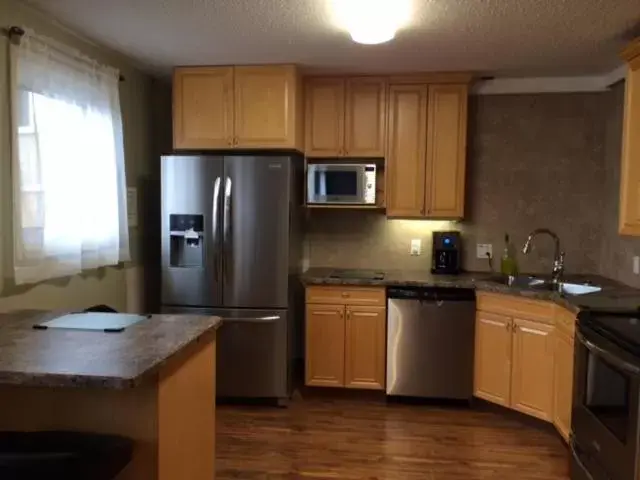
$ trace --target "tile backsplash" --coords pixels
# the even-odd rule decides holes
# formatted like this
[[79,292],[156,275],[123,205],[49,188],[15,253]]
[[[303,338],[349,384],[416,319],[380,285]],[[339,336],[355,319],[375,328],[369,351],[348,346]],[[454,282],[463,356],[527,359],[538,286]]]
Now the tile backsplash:
[[[504,232],[508,232],[519,251],[531,229],[545,226],[559,234],[566,257],[566,268],[568,273],[602,273],[628,283],[635,280],[617,271],[640,241],[620,239],[617,234],[617,201],[621,132],[621,85],[609,92],[599,93],[475,96],[470,98],[466,207],[465,219],[461,222],[447,222],[388,220],[381,213],[357,211],[313,211],[308,214],[306,242],[306,253],[310,266],[321,266],[417,270],[430,268],[431,231],[442,229],[454,229],[462,231],[464,244],[463,267],[471,271],[488,270],[487,260],[476,258],[476,243],[492,243],[495,258],[502,253]],[[549,237],[540,237],[529,256],[519,255],[520,270],[528,272],[547,272],[551,270],[553,243]],[[409,256],[410,240],[419,237],[423,242],[423,255],[416,257]]]

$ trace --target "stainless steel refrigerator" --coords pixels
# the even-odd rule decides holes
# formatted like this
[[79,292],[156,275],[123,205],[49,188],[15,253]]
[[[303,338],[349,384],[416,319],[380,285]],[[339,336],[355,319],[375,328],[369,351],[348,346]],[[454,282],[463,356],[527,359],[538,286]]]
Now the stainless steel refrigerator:
[[267,397],[285,400],[290,393],[294,335],[296,331],[296,313],[300,296],[298,277],[302,245],[299,226],[303,181],[303,158],[295,156],[247,156],[173,155],[162,157],[162,311],[166,313],[186,313],[218,315],[224,318],[217,340],[217,396],[222,397]]

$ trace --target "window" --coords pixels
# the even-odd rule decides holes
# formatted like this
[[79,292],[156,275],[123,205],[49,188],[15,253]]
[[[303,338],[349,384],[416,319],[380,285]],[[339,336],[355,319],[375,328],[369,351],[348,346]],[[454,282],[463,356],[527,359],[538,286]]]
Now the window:
[[76,274],[85,269],[115,264],[129,259],[128,232],[126,220],[126,193],[121,118],[119,99],[118,72],[95,62],[50,40],[27,33],[18,45],[11,45],[11,88],[15,129],[13,146],[14,242],[14,271],[16,284],[27,283]]

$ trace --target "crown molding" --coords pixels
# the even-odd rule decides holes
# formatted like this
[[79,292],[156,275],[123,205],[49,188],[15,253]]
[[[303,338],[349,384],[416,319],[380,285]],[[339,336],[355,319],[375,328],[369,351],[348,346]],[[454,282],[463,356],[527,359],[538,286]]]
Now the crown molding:
[[601,75],[583,76],[549,77],[503,78],[477,81],[471,90],[471,95],[494,95],[540,93],[568,93],[591,92],[600,92],[608,90],[610,86],[625,78],[628,65],[622,65],[609,72]]

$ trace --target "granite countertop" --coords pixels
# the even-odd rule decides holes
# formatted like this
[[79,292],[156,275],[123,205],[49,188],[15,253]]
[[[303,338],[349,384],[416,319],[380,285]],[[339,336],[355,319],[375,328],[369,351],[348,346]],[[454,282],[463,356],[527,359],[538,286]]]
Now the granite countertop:
[[[563,295],[556,292],[521,286],[510,286],[491,280],[496,278],[497,274],[486,272],[467,272],[456,275],[434,275],[427,271],[384,271],[384,278],[380,280],[375,280],[356,278],[329,278],[335,268],[314,267],[301,274],[301,280],[306,285],[395,286],[442,287],[465,288],[472,288],[481,291],[499,293],[554,302],[576,313],[585,308],[621,310],[637,309],[640,305],[640,290],[631,287],[599,275],[564,275],[564,281],[575,283],[589,283],[602,287],[601,291],[589,294],[573,296]],[[544,278],[544,275],[536,275],[537,278]]]
[[213,334],[222,321],[219,317],[188,315],[154,315],[128,327],[122,333],[60,329],[34,330],[32,325],[52,319],[67,312],[50,312],[23,311],[0,315],[0,385],[121,389],[135,387],[155,380],[155,375],[167,361],[194,342],[205,340]]

